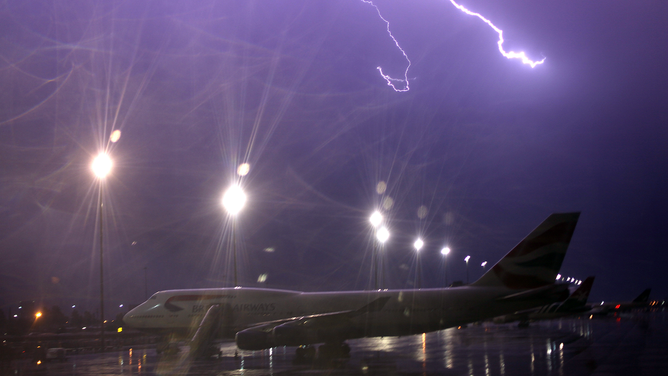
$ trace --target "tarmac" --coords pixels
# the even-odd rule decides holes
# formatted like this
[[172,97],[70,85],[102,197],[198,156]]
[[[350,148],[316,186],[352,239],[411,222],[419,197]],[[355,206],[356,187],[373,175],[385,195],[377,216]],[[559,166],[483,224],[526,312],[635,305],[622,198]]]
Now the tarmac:
[[51,362],[37,365],[28,360],[18,360],[2,369],[3,374],[12,375],[256,375],[500,375],[551,375],[568,376],[591,375],[668,375],[668,319],[665,311],[629,315],[620,317],[559,319],[532,323],[529,327],[519,328],[516,323],[502,324],[485,323],[414,336],[371,338],[347,341],[351,349],[350,357],[334,359],[295,362],[295,347],[282,347],[260,351],[237,351],[234,343],[220,343],[221,355],[201,360],[189,359],[185,345],[177,355],[159,357],[153,347],[126,347],[121,350],[99,354],[70,355],[64,362]]

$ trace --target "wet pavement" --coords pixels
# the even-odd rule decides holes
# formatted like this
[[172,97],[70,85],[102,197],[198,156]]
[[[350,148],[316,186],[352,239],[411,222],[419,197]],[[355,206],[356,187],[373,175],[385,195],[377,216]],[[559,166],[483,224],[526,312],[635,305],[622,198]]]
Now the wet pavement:
[[158,357],[154,348],[125,347],[122,351],[69,356],[65,362],[36,365],[26,360],[13,362],[9,368],[3,369],[3,374],[22,375],[271,375],[556,375],[562,376],[593,375],[668,375],[668,321],[664,312],[614,318],[592,319],[563,319],[532,323],[528,328],[518,328],[516,324],[498,324],[487,323],[413,336],[364,339],[349,341],[351,352],[350,358],[296,363],[294,359],[295,348],[277,348],[263,351],[239,352],[236,358],[234,343],[220,344],[222,357],[203,360],[190,360],[184,351],[172,357]]

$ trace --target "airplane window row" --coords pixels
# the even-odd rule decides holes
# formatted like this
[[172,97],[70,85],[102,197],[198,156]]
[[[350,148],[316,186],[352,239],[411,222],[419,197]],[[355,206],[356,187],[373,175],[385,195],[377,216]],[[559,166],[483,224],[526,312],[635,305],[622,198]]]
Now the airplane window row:
[[140,319],[149,318],[162,318],[165,316],[163,315],[132,315],[131,318],[142,318]]

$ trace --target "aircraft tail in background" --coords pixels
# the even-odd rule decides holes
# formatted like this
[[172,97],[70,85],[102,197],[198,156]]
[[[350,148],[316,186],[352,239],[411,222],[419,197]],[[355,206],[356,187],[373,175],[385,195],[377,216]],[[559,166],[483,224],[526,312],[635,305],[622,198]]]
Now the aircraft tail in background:
[[574,313],[582,311],[586,311],[589,309],[586,305],[595,277],[593,276],[588,276],[582,283],[565,301],[559,304],[555,312],[565,312]]
[[649,297],[651,292],[651,288],[648,288],[645,290],[637,297],[631,302],[635,303],[646,303],[649,301]]

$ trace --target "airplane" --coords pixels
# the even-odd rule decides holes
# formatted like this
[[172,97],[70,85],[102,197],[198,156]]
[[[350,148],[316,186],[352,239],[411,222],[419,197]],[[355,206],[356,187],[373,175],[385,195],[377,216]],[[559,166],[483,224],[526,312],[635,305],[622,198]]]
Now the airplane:
[[554,303],[533,309],[502,316],[496,317],[493,320],[494,323],[507,323],[515,321],[519,321],[519,327],[526,327],[532,321],[552,319],[582,314],[588,312],[592,307],[586,304],[595,278],[594,276],[589,276],[579,285],[567,299],[562,302]]
[[649,297],[651,292],[651,288],[647,288],[631,302],[607,302],[609,303],[602,302],[599,304],[591,304],[591,313],[594,315],[603,315],[630,312],[630,311],[648,309],[650,306]]
[[282,346],[298,346],[297,357],[304,354],[303,349],[315,351],[310,345],[323,344],[319,349],[321,355],[327,352],[348,354],[351,348],[343,341],[366,337],[414,335],[459,326],[497,316],[541,306],[566,299],[569,294],[567,285],[555,282],[579,217],[579,212],[567,213],[553,213],[481,277],[473,283],[459,287],[392,290],[378,290],[335,292],[304,292],[285,290],[240,287],[159,291],[124,316],[123,321],[129,327],[163,336],[157,350],[165,347],[166,338],[186,339],[189,343],[191,356],[203,356],[206,346],[218,339],[235,339],[238,350],[259,350]]

